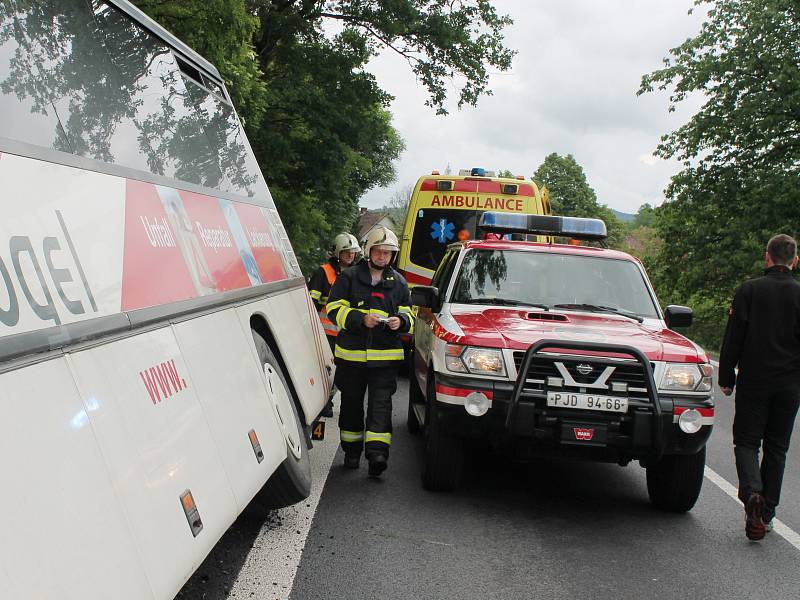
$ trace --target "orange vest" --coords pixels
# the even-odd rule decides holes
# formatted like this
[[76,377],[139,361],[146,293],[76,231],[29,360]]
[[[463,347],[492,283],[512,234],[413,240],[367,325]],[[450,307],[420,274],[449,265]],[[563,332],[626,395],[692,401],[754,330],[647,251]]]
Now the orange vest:
[[[328,317],[326,309],[324,306],[319,312],[321,322],[326,335],[335,337],[338,333],[338,328]],[[321,264],[323,270],[325,273],[328,284],[332,287],[335,282],[337,275],[335,270],[330,263]]]

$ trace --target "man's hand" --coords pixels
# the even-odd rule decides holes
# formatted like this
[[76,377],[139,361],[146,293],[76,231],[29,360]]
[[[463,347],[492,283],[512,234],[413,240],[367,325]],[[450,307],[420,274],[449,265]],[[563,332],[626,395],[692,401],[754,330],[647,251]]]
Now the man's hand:
[[725,396],[729,396],[732,394],[733,390],[733,388],[731,387],[720,387],[720,389]]
[[392,331],[399,329],[402,323],[401,319],[399,317],[393,316],[395,317],[390,317],[387,322],[389,329],[394,330]]
[[369,313],[364,316],[363,321],[363,325],[368,328],[372,329],[380,323],[380,317],[376,314]]

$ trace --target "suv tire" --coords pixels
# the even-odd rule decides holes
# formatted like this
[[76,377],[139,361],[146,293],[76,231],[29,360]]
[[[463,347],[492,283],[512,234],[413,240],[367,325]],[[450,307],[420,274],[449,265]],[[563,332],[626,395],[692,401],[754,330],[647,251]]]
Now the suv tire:
[[425,446],[422,476],[423,488],[432,491],[452,492],[460,482],[464,464],[464,452],[463,441],[459,438],[448,434],[442,429],[441,416],[437,409],[435,390],[434,376],[431,371],[428,382],[428,396],[425,434]]
[[658,508],[678,512],[686,512],[694,506],[699,496],[703,482],[706,452],[705,446],[698,453],[687,455],[664,455],[659,462],[646,468],[648,493],[651,503]]
[[413,368],[409,373],[409,392],[408,403],[407,428],[410,434],[415,435],[419,435],[422,430],[420,422],[414,409],[414,405],[423,405],[425,401]]

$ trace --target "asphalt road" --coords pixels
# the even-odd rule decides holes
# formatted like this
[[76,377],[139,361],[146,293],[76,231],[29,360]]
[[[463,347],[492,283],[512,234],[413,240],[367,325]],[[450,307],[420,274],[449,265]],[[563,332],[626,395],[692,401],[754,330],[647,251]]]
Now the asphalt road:
[[341,451],[336,451],[334,423],[329,423],[326,443],[313,451],[317,482],[309,502],[276,513],[264,524],[240,518],[177,598],[290,598],[294,599],[523,598],[660,598],[734,598],[796,599],[800,597],[800,491],[800,440],[790,450],[779,515],[784,527],[758,544],[744,537],[742,507],[729,494],[736,481],[731,445],[732,400],[717,394],[716,426],[710,442],[707,464],[710,470],[697,505],[687,514],[662,513],[648,505],[644,470],[635,464],[624,467],[548,459],[526,467],[500,464],[495,457],[475,456],[464,487],[452,495],[424,492],[419,479],[423,442],[405,430],[407,382],[402,381],[395,398],[394,436],[390,465],[381,481],[367,479],[365,462],[358,472],[343,470]]

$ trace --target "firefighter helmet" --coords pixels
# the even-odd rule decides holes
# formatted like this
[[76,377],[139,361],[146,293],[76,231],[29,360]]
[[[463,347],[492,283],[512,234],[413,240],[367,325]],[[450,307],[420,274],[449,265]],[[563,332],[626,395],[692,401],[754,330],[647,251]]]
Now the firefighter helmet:
[[382,247],[393,252],[399,251],[399,244],[396,236],[394,232],[387,228],[382,226],[376,226],[367,236],[364,247],[364,251],[367,258],[369,258],[372,247]]
[[348,251],[352,251],[357,254],[360,253],[360,248],[357,239],[352,235],[344,232],[337,235],[334,239],[333,248],[334,254],[337,258],[341,252]]

